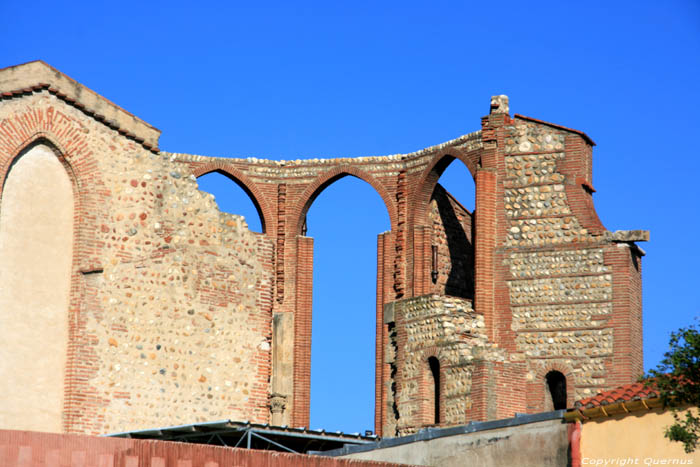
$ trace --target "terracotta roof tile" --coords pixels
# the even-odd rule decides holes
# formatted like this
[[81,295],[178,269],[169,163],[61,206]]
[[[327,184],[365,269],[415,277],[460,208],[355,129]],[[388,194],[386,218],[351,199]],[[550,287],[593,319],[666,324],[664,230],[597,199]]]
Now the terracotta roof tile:
[[657,388],[653,385],[647,386],[642,381],[621,386],[617,388],[607,391],[603,391],[592,397],[579,400],[574,404],[575,408],[582,409],[592,408],[622,402],[655,398],[660,397]]

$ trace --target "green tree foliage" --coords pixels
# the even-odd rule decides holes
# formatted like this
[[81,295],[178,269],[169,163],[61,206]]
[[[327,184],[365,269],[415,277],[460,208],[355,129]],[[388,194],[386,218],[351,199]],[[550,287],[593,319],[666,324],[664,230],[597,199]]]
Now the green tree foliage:
[[[650,370],[646,377],[648,384],[653,384],[658,388],[663,405],[672,409],[675,423],[666,429],[665,435],[668,439],[683,443],[685,452],[690,453],[697,448],[700,435],[700,414],[697,409],[700,405],[700,332],[696,326],[689,326],[671,334],[670,347],[656,369]],[[679,411],[691,407],[682,417]]]

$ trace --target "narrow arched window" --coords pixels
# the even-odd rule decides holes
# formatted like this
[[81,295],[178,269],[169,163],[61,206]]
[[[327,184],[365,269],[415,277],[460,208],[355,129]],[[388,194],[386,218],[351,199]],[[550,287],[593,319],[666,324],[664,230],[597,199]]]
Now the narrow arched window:
[[545,378],[551,400],[552,406],[554,410],[567,409],[567,398],[566,377],[561,372],[553,370],[546,374]]
[[432,378],[432,382],[431,393],[433,401],[433,411],[432,424],[437,425],[441,424],[440,415],[440,365],[439,360],[435,357],[429,357],[428,362]]

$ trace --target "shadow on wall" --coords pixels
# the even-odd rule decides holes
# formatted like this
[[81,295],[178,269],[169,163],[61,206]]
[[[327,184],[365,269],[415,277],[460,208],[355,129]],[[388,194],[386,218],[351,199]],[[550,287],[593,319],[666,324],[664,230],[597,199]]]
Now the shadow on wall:
[[[438,183],[433,192],[431,202],[435,202],[444,233],[437,231],[438,255],[448,255],[441,262],[438,258],[438,263],[442,265],[439,269],[447,267],[450,271],[445,271],[447,277],[444,281],[444,294],[469,299],[474,298],[474,251],[472,241],[472,214],[465,208]],[[438,270],[438,278],[443,271]]]

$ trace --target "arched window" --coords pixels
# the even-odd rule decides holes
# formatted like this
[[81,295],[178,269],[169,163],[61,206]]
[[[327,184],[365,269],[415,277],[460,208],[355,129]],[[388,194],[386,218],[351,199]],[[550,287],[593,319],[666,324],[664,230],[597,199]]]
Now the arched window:
[[547,373],[545,378],[553,410],[567,409],[567,398],[566,377],[559,371],[554,370]]
[[430,370],[432,382],[430,389],[430,395],[432,399],[432,406],[433,412],[431,424],[438,425],[441,423],[440,414],[440,365],[439,360],[435,357],[431,357],[428,359],[428,363]]

